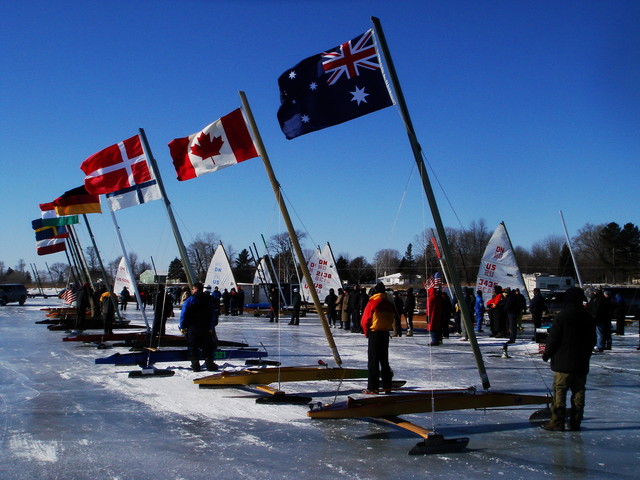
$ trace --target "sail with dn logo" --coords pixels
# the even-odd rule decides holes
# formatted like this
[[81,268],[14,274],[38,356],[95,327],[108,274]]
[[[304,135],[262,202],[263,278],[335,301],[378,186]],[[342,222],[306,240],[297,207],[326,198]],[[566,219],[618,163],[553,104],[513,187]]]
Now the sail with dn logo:
[[[329,244],[327,243],[322,251],[316,249],[314,253],[308,261],[308,267],[317,293],[323,299],[322,295],[328,295],[331,288],[333,288],[336,295],[338,290],[342,285],[336,268],[331,249]],[[309,287],[305,281],[302,281],[303,296],[307,297],[309,293]]]
[[487,294],[492,295],[494,290],[494,286],[499,285],[504,288],[509,287],[512,289],[519,288],[522,294],[528,297],[522,276],[519,270],[507,231],[504,223],[500,223],[489,241],[482,258],[477,279],[477,289],[482,291],[487,299]]

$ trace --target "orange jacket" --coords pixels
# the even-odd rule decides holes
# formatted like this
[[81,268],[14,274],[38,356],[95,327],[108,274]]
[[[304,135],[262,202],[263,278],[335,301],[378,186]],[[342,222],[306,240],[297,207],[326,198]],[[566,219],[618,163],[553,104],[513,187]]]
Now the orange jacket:
[[368,337],[370,331],[388,331],[392,330],[396,312],[395,307],[391,301],[389,301],[385,293],[375,293],[369,300],[365,308],[361,319],[361,323],[365,337]]

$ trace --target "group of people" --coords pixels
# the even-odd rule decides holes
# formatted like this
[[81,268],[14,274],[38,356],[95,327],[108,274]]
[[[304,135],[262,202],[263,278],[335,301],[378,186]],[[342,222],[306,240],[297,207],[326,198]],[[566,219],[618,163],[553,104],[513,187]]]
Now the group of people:
[[494,296],[486,303],[487,311],[489,318],[490,336],[497,338],[508,338],[508,343],[515,343],[517,337],[517,333],[523,331],[522,322],[523,315],[526,311],[527,307],[526,297],[521,293],[519,288],[512,289],[508,287],[503,288],[497,284],[494,288]]
[[[359,285],[355,285],[353,289],[338,288],[337,296],[333,288],[329,288],[329,293],[323,301],[327,308],[327,322],[334,328],[347,330],[352,333],[363,333],[362,320],[365,310],[372,296],[376,294],[375,287],[367,291]],[[408,328],[407,333],[408,337],[413,335],[413,316],[416,304],[413,288],[408,288],[405,301],[400,298],[398,292],[394,292],[392,301],[394,308],[394,316],[392,328],[394,337],[402,336],[401,318],[404,314]]]
[[[553,373],[553,392],[550,420],[540,426],[547,431],[580,431],[584,414],[586,385],[590,360],[597,337],[604,336],[602,341],[606,342],[606,337],[602,334],[596,335],[598,323],[592,313],[606,304],[605,293],[592,292],[590,302],[585,302],[584,290],[574,286],[565,292],[563,310],[556,315],[550,328],[545,350],[542,357],[545,362],[550,360]],[[364,393],[380,393],[380,389],[388,391],[392,388],[393,373],[389,364],[388,353],[390,332],[396,319],[397,309],[393,301],[386,296],[384,284],[378,283],[363,313],[361,322],[365,336],[368,338],[368,366],[369,372],[367,389]],[[428,289],[427,315],[434,315],[437,308],[443,307],[437,298],[442,298],[440,288],[432,287]],[[536,289],[532,302],[536,317],[544,307],[538,298],[540,291]],[[484,306],[481,292],[477,292],[474,302],[474,314]],[[507,320],[510,331],[518,329],[518,318],[513,316]],[[443,329],[432,327],[432,345]],[[567,393],[571,389],[570,408],[567,409]],[[505,292],[504,298],[515,293]],[[469,291],[464,291],[465,296],[469,296]],[[495,295],[504,293],[499,290]]]

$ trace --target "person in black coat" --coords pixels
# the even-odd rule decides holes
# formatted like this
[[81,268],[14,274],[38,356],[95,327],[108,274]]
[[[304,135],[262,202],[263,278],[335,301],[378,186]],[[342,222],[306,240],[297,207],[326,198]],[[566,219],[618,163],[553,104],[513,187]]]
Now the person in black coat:
[[507,287],[505,290],[506,295],[504,308],[508,321],[508,327],[509,339],[507,343],[515,343],[517,336],[517,321],[519,312],[521,312],[521,305],[516,292]]
[[154,319],[152,329],[152,336],[165,335],[166,323],[168,317],[173,316],[173,299],[165,290],[163,286],[160,286],[159,290],[154,299]]
[[327,306],[327,321],[329,325],[335,327],[337,320],[336,303],[338,298],[333,288],[329,288],[329,294],[325,298],[324,302]]
[[542,316],[544,312],[548,311],[545,301],[544,297],[542,296],[540,288],[534,288],[533,293],[533,297],[530,302],[529,309],[531,313],[532,319],[534,326],[534,335],[533,340],[536,341],[535,329],[542,327]]
[[584,412],[586,383],[592,351],[596,341],[595,320],[583,305],[584,291],[576,286],[565,291],[565,305],[562,311],[557,314],[549,331],[545,350],[542,358],[545,362],[551,360],[550,367],[554,373],[553,382],[553,399],[551,409],[551,418],[549,422],[540,426],[544,429],[555,431],[565,431],[566,395],[571,388],[571,406],[569,424],[569,429],[573,431],[579,431]]
[[350,320],[351,324],[347,323],[344,328],[354,333],[358,332],[360,328],[360,300],[361,290],[359,285],[355,285],[353,292],[348,296],[348,307]]
[[613,314],[616,321],[616,335],[620,336],[624,336],[625,332],[625,318],[627,311],[627,305],[620,293],[615,295],[614,312]]
[[[270,306],[270,311],[269,315],[271,323],[275,322],[277,323],[279,319],[279,300],[280,302],[279,290],[273,285],[270,290],[268,299]],[[224,293],[223,298],[224,300]]]
[[415,300],[415,296],[413,292],[413,288],[408,288],[406,298],[404,306],[404,313],[406,321],[407,327],[407,336],[413,336],[413,317],[416,303]]
[[599,354],[606,350],[611,350],[611,319],[612,305],[610,299],[599,288],[591,292],[591,297],[589,301],[588,307],[589,312],[595,320],[597,337],[596,350]]
[[392,295],[393,297],[393,302],[395,309],[394,326],[393,324],[394,337],[401,337],[402,333],[401,316],[404,311],[404,303],[400,297],[398,291],[394,291]]

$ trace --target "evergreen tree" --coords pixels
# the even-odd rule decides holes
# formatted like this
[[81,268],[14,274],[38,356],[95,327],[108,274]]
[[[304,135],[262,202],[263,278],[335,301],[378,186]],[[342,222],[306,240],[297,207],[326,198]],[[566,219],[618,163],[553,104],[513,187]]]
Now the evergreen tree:
[[413,247],[412,243],[409,243],[406,250],[404,255],[400,262],[399,267],[400,272],[408,278],[408,282],[412,283],[414,278],[417,274],[416,261],[413,255],[412,251]]
[[167,278],[170,279],[177,280],[181,282],[187,282],[187,277],[184,268],[181,261],[176,257],[169,265]]
[[349,280],[349,262],[344,256],[340,255],[336,260],[336,265],[335,265],[341,280],[344,282]]
[[237,282],[244,283],[250,283],[252,280],[252,275],[253,269],[252,263],[248,249],[243,249],[238,255],[234,263],[233,268],[235,278]]

